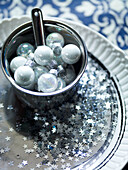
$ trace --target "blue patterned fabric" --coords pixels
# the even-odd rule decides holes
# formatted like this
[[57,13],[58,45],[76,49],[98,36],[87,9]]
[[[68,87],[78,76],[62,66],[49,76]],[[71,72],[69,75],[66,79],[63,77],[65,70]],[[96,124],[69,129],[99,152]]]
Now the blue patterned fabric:
[[34,7],[38,7],[42,9],[44,14],[44,15],[52,17],[57,17],[69,19],[78,22],[82,23],[92,28],[100,33],[106,37],[112,42],[122,49],[126,52],[128,52],[128,1],[126,0],[0,0],[0,19],[18,16],[26,15],[26,14],[30,16],[31,14],[31,9]]

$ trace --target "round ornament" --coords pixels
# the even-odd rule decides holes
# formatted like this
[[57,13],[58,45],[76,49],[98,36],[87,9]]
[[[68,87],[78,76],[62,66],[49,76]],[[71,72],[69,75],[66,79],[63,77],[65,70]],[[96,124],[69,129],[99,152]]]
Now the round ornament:
[[49,34],[46,39],[46,45],[52,48],[53,47],[55,43],[57,43],[61,45],[62,48],[64,44],[64,39],[62,35],[56,32],[52,32],[54,33]]
[[18,56],[16,57],[11,60],[10,67],[11,71],[14,73],[18,67],[25,65],[25,64],[27,61],[27,59],[21,56]]
[[50,48],[50,47],[42,45],[43,46],[38,46],[34,53],[34,58],[37,63],[37,64],[42,65],[48,65],[49,61],[51,60],[53,56],[53,52]]
[[32,68],[28,66],[21,66],[15,71],[14,78],[17,84],[23,87],[26,86],[32,85],[35,81],[35,76],[34,72]]
[[43,74],[39,77],[38,82],[38,91],[41,91],[47,93],[52,92],[56,90],[58,86],[58,82],[56,76],[50,73],[46,73],[44,74]]
[[70,44],[66,45],[66,46],[62,48],[62,52],[61,55],[64,62],[68,64],[74,64],[80,59],[81,53],[80,49],[75,45],[73,44]]
[[25,56],[25,58],[28,54],[29,56],[29,53],[33,53],[34,52],[34,48],[32,44],[31,46],[31,44],[26,42],[27,43],[24,43],[20,44],[18,48],[17,49],[17,55]]

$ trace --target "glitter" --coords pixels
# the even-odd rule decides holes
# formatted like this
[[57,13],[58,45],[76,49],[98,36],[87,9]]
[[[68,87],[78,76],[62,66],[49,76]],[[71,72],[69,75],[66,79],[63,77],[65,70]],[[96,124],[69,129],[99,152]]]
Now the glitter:
[[28,147],[27,146],[25,143],[23,147],[24,149]]
[[[95,161],[97,158],[96,153],[101,149],[103,152],[102,147],[106,149],[109,145],[115,132],[116,127],[118,122],[117,120],[118,116],[118,106],[117,93],[115,89],[114,84],[109,75],[107,71],[98,64],[96,60],[90,57],[88,57],[92,60],[89,60],[87,69],[80,80],[78,90],[71,100],[64,102],[61,106],[50,109],[46,109],[42,110],[40,108],[36,109],[30,109],[29,107],[21,106],[22,113],[19,108],[15,106],[10,102],[5,109],[11,113],[12,118],[14,114],[15,124],[11,127],[7,128],[1,126],[0,130],[2,138],[3,138],[3,142],[0,149],[1,159],[3,159],[5,155],[9,154],[13,156],[12,152],[16,153],[15,154],[18,162],[14,164],[19,168],[35,169],[30,166],[46,170],[53,169],[72,169],[76,166],[81,164],[81,162],[88,162],[95,157]],[[15,142],[13,141],[18,142],[16,152],[13,148],[14,146],[9,144],[11,143],[7,141]],[[0,108],[4,108],[3,100],[0,102]],[[20,160],[25,159],[31,160],[34,162],[29,165],[27,160]],[[2,123],[5,121],[3,115],[1,115]],[[22,139],[19,143],[18,137]],[[42,162],[38,163],[39,159]],[[21,134],[25,135],[19,137]],[[2,135],[6,134],[4,137]],[[17,137],[15,137],[16,133]],[[7,163],[9,164],[9,160]],[[20,161],[23,163],[19,163]]]
[[0,153],[2,154],[6,152],[5,151],[4,149],[0,149]]
[[6,141],[10,141],[11,137],[8,136],[4,139],[6,139]]
[[35,165],[37,166],[35,167],[40,168],[41,166],[41,164],[39,163]]
[[26,141],[28,139],[25,137],[23,137],[23,140]]
[[22,163],[24,166],[28,164],[29,163],[25,160],[23,160]]
[[20,164],[19,163],[18,168],[23,168],[23,166],[24,165]]
[[13,166],[14,166],[14,161],[10,161],[8,164],[8,165]]
[[13,132],[15,130],[13,128],[9,128],[9,132]]
[[56,127],[54,125],[52,128],[52,133],[55,133],[56,131]]
[[11,149],[7,146],[5,149],[5,152],[9,152],[10,150]]

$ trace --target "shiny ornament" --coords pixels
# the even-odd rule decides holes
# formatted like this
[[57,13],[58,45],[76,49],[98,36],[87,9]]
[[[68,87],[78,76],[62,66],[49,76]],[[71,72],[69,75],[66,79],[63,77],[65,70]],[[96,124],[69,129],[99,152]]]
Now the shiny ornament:
[[28,66],[21,66],[15,71],[14,78],[17,84],[23,87],[25,86],[26,88],[28,86],[29,88],[29,86],[34,84],[35,80],[35,74],[32,68]]
[[29,43],[22,43],[22,45],[21,43],[17,49],[17,55],[21,55],[22,56],[27,57],[28,54],[29,56],[29,53],[33,53],[34,51],[34,47]]
[[27,61],[27,59],[21,56],[18,56],[16,57],[11,60],[10,67],[11,71],[14,73],[18,67],[25,65],[25,64]]
[[62,48],[64,45],[64,39],[62,35],[56,32],[52,32],[54,33],[49,34],[46,39],[46,45],[52,48],[56,42],[57,43],[60,44]]
[[46,74],[43,74],[39,77],[38,82],[38,91],[41,91],[47,93],[52,92],[56,90],[58,86],[58,82],[56,76],[52,74],[48,73],[44,73]]
[[49,62],[53,57],[53,51],[49,48],[51,47],[45,46],[41,45],[43,46],[38,46],[34,53],[34,58],[37,63],[37,64],[42,65],[47,65]]
[[66,88],[66,83],[62,78],[58,77],[57,79],[58,81],[58,85],[57,90],[60,90],[64,88],[65,86]]
[[75,45],[73,44],[69,44],[67,45],[64,47],[63,47],[61,55],[64,62],[68,64],[74,64],[80,59],[81,53],[80,49]]

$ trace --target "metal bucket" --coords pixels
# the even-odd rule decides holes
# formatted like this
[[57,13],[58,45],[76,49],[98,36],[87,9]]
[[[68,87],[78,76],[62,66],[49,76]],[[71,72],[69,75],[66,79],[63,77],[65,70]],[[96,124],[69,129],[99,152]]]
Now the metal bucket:
[[81,52],[81,57],[79,61],[75,64],[74,63],[74,68],[77,76],[76,76],[75,80],[64,88],[50,93],[46,93],[35,91],[28,90],[23,88],[16,84],[16,83],[10,70],[9,65],[12,58],[16,56],[16,50],[18,46],[22,43],[26,42],[31,43],[34,47],[35,45],[34,35],[33,33],[32,22],[29,22],[24,24],[20,26],[11,33],[5,42],[2,49],[2,58],[1,56],[2,69],[5,75],[9,81],[12,85],[17,96],[21,101],[32,107],[38,106],[38,108],[50,108],[55,107],[61,104],[66,101],[71,97],[73,97],[73,94],[76,92],[78,83],[86,68],[87,62],[87,50],[85,45],[78,33],[69,26],[61,22],[60,22],[53,20],[44,20],[44,25],[45,33],[46,35],[52,32],[57,32],[63,35],[66,44],[71,43],[76,45],[80,48]]

